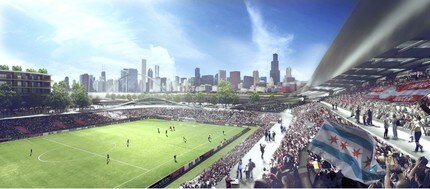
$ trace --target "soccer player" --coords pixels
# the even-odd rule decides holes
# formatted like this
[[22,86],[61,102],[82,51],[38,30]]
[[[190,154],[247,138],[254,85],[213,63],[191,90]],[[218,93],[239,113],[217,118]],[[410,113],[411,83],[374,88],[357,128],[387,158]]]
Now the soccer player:
[[183,136],[183,139],[184,143],[187,143],[187,139]]
[[211,142],[211,138],[212,139],[210,134],[209,133],[208,140],[210,142]]
[[107,165],[110,161],[110,158],[108,153],[107,156],[107,160],[106,158],[107,163],[106,163]]
[[167,137],[168,137],[168,133],[167,135],[168,131],[167,128],[165,132],[166,136]]
[[30,149],[30,156],[32,156],[32,149]]
[[176,155],[174,155],[174,162],[177,163]]
[[170,130],[173,131],[172,126],[170,126]]
[[175,126],[173,126],[173,131],[175,131]]
[[158,132],[160,135],[160,129],[158,127]]
[[129,139],[127,139],[127,147],[129,147]]
[[223,129],[223,135],[225,135],[225,131]]

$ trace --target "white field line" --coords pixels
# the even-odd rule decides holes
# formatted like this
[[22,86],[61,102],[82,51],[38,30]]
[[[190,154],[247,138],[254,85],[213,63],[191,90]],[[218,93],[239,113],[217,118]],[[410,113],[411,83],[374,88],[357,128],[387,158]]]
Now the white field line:
[[[77,158],[69,160],[60,160],[56,161],[52,160],[43,160],[42,157],[43,156],[48,153],[56,150],[62,147],[57,147],[59,148],[54,148],[43,153],[38,156],[38,160],[45,163],[59,163],[75,161],[79,161],[81,160],[90,158],[90,156],[81,158]],[[102,154],[107,153],[111,151],[118,146],[117,145],[116,142],[112,148],[105,152],[102,152],[104,153]]]
[[[79,148],[72,146],[56,141],[44,138],[42,139],[55,143],[71,148],[84,152],[94,155],[99,157],[106,158],[106,156],[95,153]],[[146,171],[148,171],[149,170],[135,165],[129,164],[129,163],[118,160],[111,158],[110,159],[110,160],[115,161],[119,163],[133,167]]]
[[[158,165],[158,166],[152,168],[147,171],[140,174],[134,177],[129,180],[122,183],[114,187],[115,188],[117,188],[133,180],[134,180],[139,177],[151,171],[172,161],[174,160],[172,159],[173,160],[169,160],[163,163]],[[207,144],[208,143],[210,142],[205,142],[207,143],[204,143],[200,145],[188,150],[183,153],[178,155],[179,156],[183,155],[190,152],[191,151],[195,150],[195,149]],[[221,139],[223,135],[221,134],[218,136],[213,138],[213,139],[221,137]],[[228,132],[232,130],[234,129],[229,129],[231,130],[225,131]]]

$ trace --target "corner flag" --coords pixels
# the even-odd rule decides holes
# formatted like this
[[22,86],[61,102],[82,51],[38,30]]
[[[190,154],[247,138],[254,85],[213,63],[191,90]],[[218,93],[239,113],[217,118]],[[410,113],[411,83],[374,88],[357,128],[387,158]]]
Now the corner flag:
[[322,125],[320,130],[313,139],[308,149],[314,153],[322,157],[341,170],[343,175],[348,178],[368,184],[383,178],[385,176],[385,172],[379,165],[374,157],[376,143],[373,138],[373,137],[363,130],[356,128],[342,125],[332,122],[326,120]]

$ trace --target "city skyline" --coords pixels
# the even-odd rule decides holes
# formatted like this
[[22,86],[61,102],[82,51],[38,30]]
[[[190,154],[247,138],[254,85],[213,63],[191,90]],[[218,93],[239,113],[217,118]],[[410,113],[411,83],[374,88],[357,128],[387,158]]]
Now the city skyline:
[[18,1],[0,2],[0,30],[0,60],[9,66],[20,65],[25,68],[47,68],[55,82],[61,81],[67,76],[71,80],[79,80],[79,76],[84,73],[98,77],[103,69],[107,75],[106,79],[120,79],[120,69],[133,68],[141,70],[141,60],[146,59],[148,68],[160,65],[159,76],[172,80],[177,76],[191,78],[196,67],[201,69],[200,75],[214,75],[218,70],[239,71],[245,75],[252,75],[253,70],[258,70],[260,75],[269,77],[270,63],[273,53],[279,53],[279,68],[283,74],[286,67],[291,67],[297,80],[308,80],[312,73],[343,24],[355,6],[356,1],[329,0],[323,3],[317,0],[301,1],[195,1],[191,0],[167,1],[127,1],[126,3],[94,1]]

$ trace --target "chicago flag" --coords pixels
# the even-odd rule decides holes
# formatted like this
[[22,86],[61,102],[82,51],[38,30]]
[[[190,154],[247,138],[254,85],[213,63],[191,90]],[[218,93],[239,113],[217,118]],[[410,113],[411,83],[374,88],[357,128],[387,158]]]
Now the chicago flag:
[[322,157],[337,168],[341,170],[343,175],[349,178],[366,184],[370,184],[375,181],[381,179],[385,176],[385,171],[380,167],[375,158],[375,149],[376,143],[372,136],[363,130],[354,127],[341,125],[330,121],[325,121],[322,125],[319,131],[313,139],[308,149],[314,153]]

